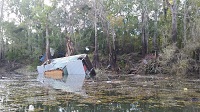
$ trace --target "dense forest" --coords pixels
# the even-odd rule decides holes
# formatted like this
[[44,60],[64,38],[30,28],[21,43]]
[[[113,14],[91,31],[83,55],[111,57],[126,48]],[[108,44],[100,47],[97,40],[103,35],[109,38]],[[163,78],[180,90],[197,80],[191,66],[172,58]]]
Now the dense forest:
[[[91,56],[94,67],[98,68],[109,65],[114,71],[119,70],[135,68],[134,61],[137,57],[144,59],[151,58],[150,68],[156,66],[156,70],[162,73],[168,73],[183,74],[194,73],[198,75],[200,72],[200,0],[0,0],[0,60],[5,60],[11,63],[27,60],[33,64],[37,65],[39,61],[39,57],[45,53],[47,61],[50,57],[50,50],[52,47],[55,51],[54,57],[64,56],[68,49],[66,45],[67,41],[71,40],[73,48],[73,54],[87,53]],[[155,61],[152,55],[156,56]],[[86,48],[90,51],[84,49]]]

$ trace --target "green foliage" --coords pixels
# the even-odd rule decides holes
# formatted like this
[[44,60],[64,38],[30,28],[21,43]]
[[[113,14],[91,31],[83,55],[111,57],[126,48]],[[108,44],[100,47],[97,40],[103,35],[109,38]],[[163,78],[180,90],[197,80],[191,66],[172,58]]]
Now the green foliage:
[[27,68],[31,71],[35,71],[38,65],[41,65],[41,61],[40,63],[38,59],[34,59],[30,61],[33,61],[29,63],[31,63],[29,67]]
[[175,63],[172,67],[172,71],[177,75],[181,75],[182,76],[186,75],[187,71],[189,68],[188,69],[189,65],[188,60],[186,59],[182,60],[178,60],[177,63]]
[[200,66],[197,61],[196,56],[194,59],[194,53],[199,51],[200,46],[199,41],[194,42],[194,41],[191,40],[193,39],[189,39],[187,45],[180,49],[177,48],[175,44],[174,45],[170,45],[163,49],[163,53],[162,53],[159,61],[160,65],[162,68],[162,72],[164,73],[168,73],[176,75],[185,76],[187,76],[191,74],[197,72],[200,67]]
[[17,50],[13,51],[8,51],[6,54],[6,56],[7,60],[14,61],[20,60],[24,58],[24,57],[20,50]]

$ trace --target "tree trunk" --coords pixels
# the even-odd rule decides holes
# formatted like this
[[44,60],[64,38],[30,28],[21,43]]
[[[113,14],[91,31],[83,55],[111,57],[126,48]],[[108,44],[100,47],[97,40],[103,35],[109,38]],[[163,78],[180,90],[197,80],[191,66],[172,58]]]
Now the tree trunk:
[[[49,60],[50,58],[50,52],[49,39],[49,29],[48,25],[46,25],[46,52],[45,61]],[[45,23],[47,24],[49,23]]]
[[158,20],[158,5],[157,0],[155,0],[155,9],[154,20],[155,18],[154,23],[154,30],[153,43],[153,49],[156,50],[157,48],[157,32],[158,24],[157,26]]
[[95,13],[94,23],[95,33],[95,48],[93,60],[93,64],[95,68],[98,68],[99,66],[99,61],[98,48],[98,43],[97,30],[97,13],[96,8],[97,8],[96,4],[96,0],[94,2],[94,7],[95,11],[94,9]]
[[195,26],[196,28],[195,23],[190,23],[192,24],[191,33],[193,42],[196,42],[196,38],[195,31],[196,30]]
[[74,47],[73,43],[70,38],[66,37],[66,56],[65,54],[66,58],[68,56],[72,56],[70,55],[74,54]]
[[4,10],[3,12],[4,6],[4,0],[2,0],[1,10],[0,19],[0,59],[3,59],[4,57],[5,48],[4,47],[3,33],[2,21],[3,23],[2,19],[3,21],[3,14]]
[[146,32],[147,34],[146,29],[146,14],[144,10],[142,13],[142,56],[144,57],[147,53],[148,50],[146,49],[148,48],[147,45],[147,41]]
[[166,0],[167,3],[171,10],[172,16],[172,41],[174,44],[177,40],[177,0],[173,0],[173,5],[169,3],[169,0]]
[[[163,8],[164,18],[166,22],[167,17],[167,13],[168,7],[166,7],[166,3],[165,0],[163,0]],[[157,3],[157,0],[156,1]]]
[[109,51],[108,55],[109,53],[108,57],[109,61],[109,66],[110,64],[112,68],[112,47],[110,41],[110,36],[109,32],[110,34],[109,30],[110,32],[109,27],[109,23],[105,23],[108,24],[105,26],[107,27],[103,29],[105,29],[104,32],[106,32],[107,46],[107,47]]
[[[28,54],[32,54],[33,50],[32,49],[32,43],[33,43],[31,39],[31,30],[28,29],[27,34],[27,42],[28,52],[29,50]],[[29,25],[29,24],[28,23],[28,25]]]
[[177,23],[176,12],[173,12],[172,17],[172,41],[175,43],[177,40]]
[[117,60],[116,47],[116,35],[113,27],[112,34],[113,45],[112,58],[112,65],[114,70],[116,71],[117,70],[117,66],[116,62]]
[[148,43],[149,39],[149,23],[148,25],[149,18],[147,13],[146,12],[145,19],[146,17],[145,22],[145,38],[146,50],[146,54],[148,54],[149,50],[148,45],[149,47]]
[[187,24],[187,20],[186,22],[187,18],[187,12],[188,14],[187,5],[186,7],[187,0],[185,0],[184,5],[184,15],[183,22],[184,26],[183,30],[184,36],[183,34],[184,42],[184,47],[186,45],[187,39],[186,40],[187,36],[187,29],[186,31]]
[[[116,35],[114,30],[115,29],[111,27],[109,23],[109,20],[106,19],[107,15],[105,11],[104,13],[104,9],[101,7],[97,10],[100,10],[98,14],[102,22],[103,30],[104,33],[106,33],[107,49],[108,49],[108,67],[112,69],[112,70],[116,70],[117,66],[116,61],[117,56],[116,55]],[[112,39],[110,36],[110,31],[112,34]],[[100,3],[101,5],[104,3]]]

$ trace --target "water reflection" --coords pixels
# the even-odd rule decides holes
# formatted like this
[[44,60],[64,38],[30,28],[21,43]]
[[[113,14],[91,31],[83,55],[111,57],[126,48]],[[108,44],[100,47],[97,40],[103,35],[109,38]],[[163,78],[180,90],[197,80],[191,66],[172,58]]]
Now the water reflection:
[[[37,81],[39,81],[45,85],[49,85],[56,89],[60,89],[70,92],[80,92],[82,91],[82,87],[85,79],[85,73],[82,62],[81,60],[77,60],[76,62],[69,62],[67,63],[65,68],[67,68],[67,70],[62,79],[57,79],[47,78],[44,76],[44,72],[45,72],[47,68],[45,68],[42,66],[38,66],[37,69],[39,74],[37,78]],[[50,66],[50,65],[51,64],[47,65]],[[54,64],[53,68],[55,66]]]

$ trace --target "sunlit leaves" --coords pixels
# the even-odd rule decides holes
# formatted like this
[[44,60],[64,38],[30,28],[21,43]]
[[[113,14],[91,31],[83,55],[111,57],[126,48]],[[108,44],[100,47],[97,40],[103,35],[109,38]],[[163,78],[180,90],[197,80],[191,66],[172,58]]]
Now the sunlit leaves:
[[122,27],[124,23],[123,24],[124,17],[120,16],[116,17],[110,16],[107,18],[109,18],[111,26],[116,27],[114,26]]

